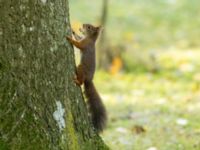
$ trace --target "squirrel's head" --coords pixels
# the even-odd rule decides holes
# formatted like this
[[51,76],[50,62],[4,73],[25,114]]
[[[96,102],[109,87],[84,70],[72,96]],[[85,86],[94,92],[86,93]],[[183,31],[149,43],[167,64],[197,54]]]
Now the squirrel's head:
[[103,27],[99,26],[96,27],[90,24],[83,24],[82,29],[84,30],[81,30],[82,33],[87,36],[97,37],[99,33],[102,28]]

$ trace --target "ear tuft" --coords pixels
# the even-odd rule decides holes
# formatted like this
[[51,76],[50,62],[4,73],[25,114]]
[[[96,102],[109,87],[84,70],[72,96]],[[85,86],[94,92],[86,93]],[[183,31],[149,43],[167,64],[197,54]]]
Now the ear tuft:
[[102,32],[103,28],[101,25],[99,26],[96,27],[96,28],[98,32]]

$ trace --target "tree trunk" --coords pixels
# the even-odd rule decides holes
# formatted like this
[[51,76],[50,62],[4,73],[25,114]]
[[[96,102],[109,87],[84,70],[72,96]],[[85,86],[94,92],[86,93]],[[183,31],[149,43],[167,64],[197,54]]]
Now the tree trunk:
[[103,30],[100,37],[98,45],[98,51],[97,49],[98,55],[98,67],[105,70],[108,70],[109,66],[110,65],[112,60],[111,61],[110,57],[112,53],[110,49],[108,48],[109,43],[107,42],[108,40],[106,34],[106,26],[108,14],[108,0],[103,0],[102,5],[102,13],[100,22],[101,26],[102,24]]
[[108,149],[104,144],[100,137],[94,131],[89,118],[85,103],[82,96],[81,89],[74,84],[73,79],[75,72],[74,53],[71,45],[66,41],[65,36],[70,33],[70,28],[68,8],[68,0],[1,0],[0,3],[0,77],[0,150],[75,150],[84,149],[88,150],[103,149]]

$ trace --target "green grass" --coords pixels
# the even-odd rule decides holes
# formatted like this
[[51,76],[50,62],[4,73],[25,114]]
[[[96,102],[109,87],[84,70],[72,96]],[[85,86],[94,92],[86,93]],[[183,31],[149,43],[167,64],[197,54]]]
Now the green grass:
[[[121,73],[114,76],[102,71],[98,71],[95,78],[96,85],[101,94],[108,111],[109,119],[108,126],[102,135],[103,138],[110,148],[114,150],[146,150],[151,147],[155,147],[159,150],[200,150],[200,100],[200,79],[199,64],[200,52],[196,50],[184,51],[174,50],[172,51],[167,51],[159,55],[159,62],[163,69],[160,73],[153,74],[146,72]],[[142,133],[138,133],[134,132],[134,126],[137,125],[143,127],[146,131]],[[181,125],[176,122],[180,119],[187,120],[187,124]],[[186,64],[193,66],[193,70],[182,67]]]

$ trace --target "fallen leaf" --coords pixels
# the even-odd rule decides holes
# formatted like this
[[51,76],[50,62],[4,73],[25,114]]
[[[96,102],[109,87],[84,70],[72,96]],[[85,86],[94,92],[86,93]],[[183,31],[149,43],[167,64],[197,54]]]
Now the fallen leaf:
[[140,134],[144,132],[146,132],[146,130],[143,126],[139,125],[135,125],[134,127],[133,125],[132,131],[133,133]]

